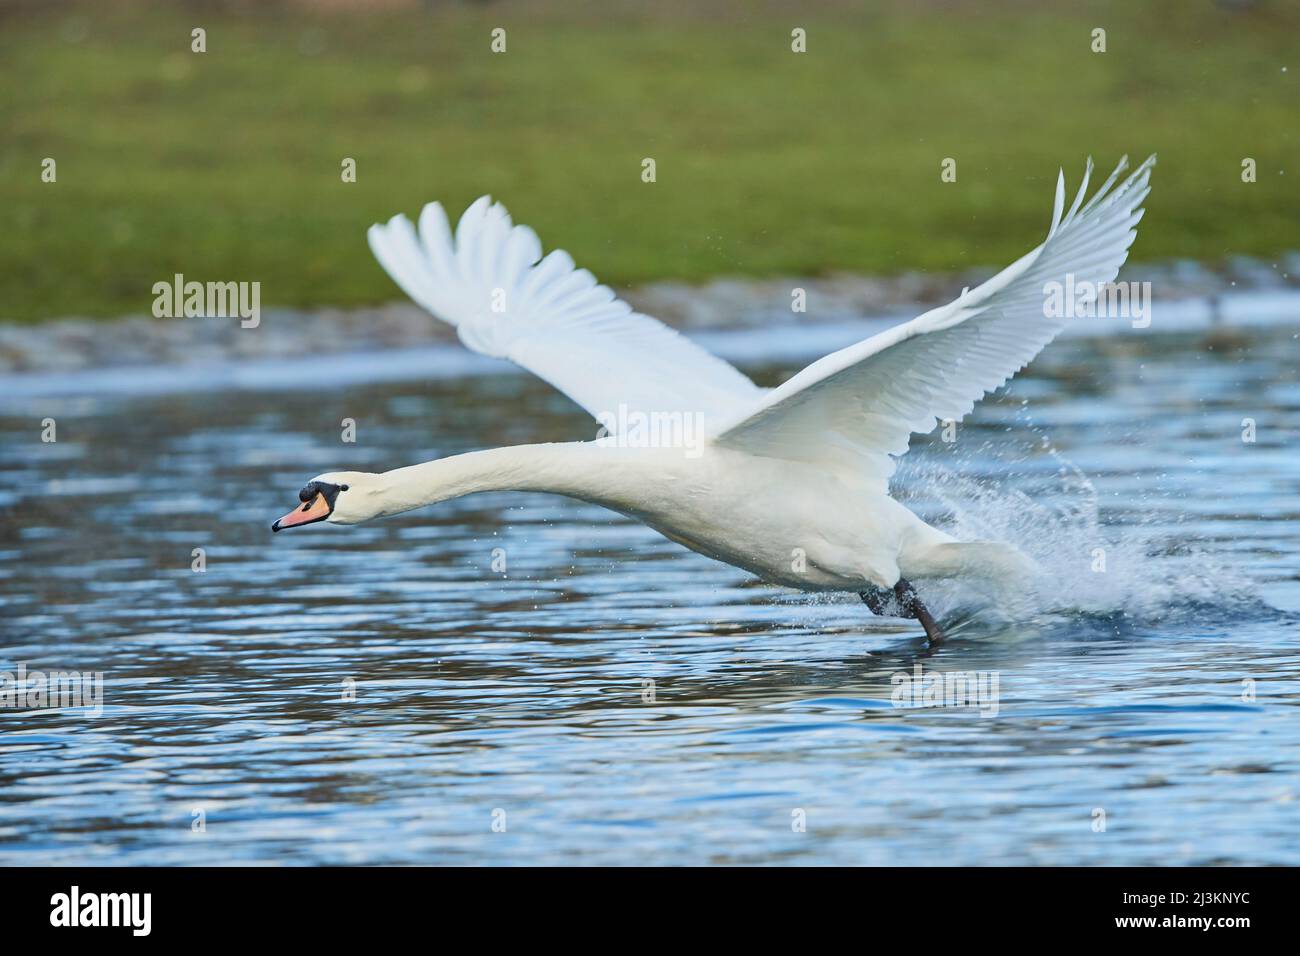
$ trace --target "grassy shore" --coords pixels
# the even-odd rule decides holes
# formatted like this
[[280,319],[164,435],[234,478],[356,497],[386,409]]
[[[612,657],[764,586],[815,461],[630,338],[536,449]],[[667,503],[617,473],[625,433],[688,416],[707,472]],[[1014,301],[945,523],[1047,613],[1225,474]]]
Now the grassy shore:
[[[1214,259],[1235,253],[1262,255],[1300,247],[1300,5],[1267,1],[1242,14],[1205,2],[1006,3],[816,2],[792,11],[756,3],[630,5],[557,3],[443,4],[377,13],[154,3],[11,6],[0,1],[0,124],[0,319],[148,312],[154,283],[182,271],[189,279],[261,280],[263,305],[357,304],[399,295],[365,248],[365,226],[436,197],[455,212],[484,191],[612,285],[660,278],[948,269],[1010,262],[1046,230],[1057,166],[1075,183],[1088,153],[1107,168],[1121,154],[1161,153],[1155,189],[1134,256]],[[792,28],[807,30],[807,53],[790,52]],[[191,29],[206,29],[207,53],[191,53]],[[494,27],[506,28],[507,53],[488,49]],[[1258,183],[1241,182],[1244,157],[1258,162]],[[957,160],[957,182],[940,182],[940,163]],[[1095,27],[1106,28],[1107,53],[1089,49]],[[45,157],[57,161],[57,183],[40,181]],[[357,182],[341,182],[341,162],[356,159]],[[656,160],[656,183],[640,180],[645,157]]]

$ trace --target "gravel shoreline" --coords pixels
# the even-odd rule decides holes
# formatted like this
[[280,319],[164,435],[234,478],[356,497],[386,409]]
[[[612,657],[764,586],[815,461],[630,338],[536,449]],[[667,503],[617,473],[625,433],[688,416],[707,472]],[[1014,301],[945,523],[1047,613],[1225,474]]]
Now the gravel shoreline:
[[[239,318],[156,318],[144,314],[112,319],[63,318],[36,324],[0,324],[0,372],[54,372],[139,365],[176,365],[248,358],[272,358],[405,348],[454,341],[454,331],[409,302],[397,301],[377,307],[304,309],[264,308],[256,328],[241,328]],[[683,331],[745,328],[777,322],[819,323],[896,314],[905,317],[954,299],[966,287],[975,287],[996,270],[974,269],[955,275],[909,273],[892,277],[839,276],[761,279],[721,278],[702,285],[665,281],[616,291],[639,311],[652,315]],[[1290,252],[1267,261],[1235,256],[1215,268],[1187,261],[1137,264],[1120,275],[1126,281],[1149,281],[1156,301],[1215,297],[1232,291],[1300,289],[1300,252]],[[791,299],[796,288],[806,291],[806,312],[793,313]]]

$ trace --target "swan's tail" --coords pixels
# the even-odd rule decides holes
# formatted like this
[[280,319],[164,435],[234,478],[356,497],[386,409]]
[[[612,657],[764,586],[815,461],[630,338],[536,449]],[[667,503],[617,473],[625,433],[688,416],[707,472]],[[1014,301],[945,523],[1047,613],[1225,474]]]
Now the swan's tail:
[[904,569],[905,576],[923,578],[980,578],[1000,586],[1026,586],[1038,573],[1038,566],[1017,548],[1007,543],[988,541],[939,543],[928,548]]

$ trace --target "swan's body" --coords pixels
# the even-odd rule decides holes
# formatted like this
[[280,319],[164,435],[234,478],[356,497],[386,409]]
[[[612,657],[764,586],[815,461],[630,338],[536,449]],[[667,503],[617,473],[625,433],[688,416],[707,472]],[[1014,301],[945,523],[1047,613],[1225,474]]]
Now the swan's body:
[[[1073,277],[1078,288],[1113,281],[1134,237],[1154,156],[1112,191],[1123,165],[1085,205],[1088,173],[1068,213],[1059,177],[1052,225],[1045,243],[957,301],[817,361],[774,390],[761,390],[741,373],[652,318],[635,313],[560,251],[544,257],[532,230],[512,225],[504,209],[481,198],[463,216],[453,236],[440,206],[433,202],[421,214],[419,234],[401,215],[370,231],[371,250],[400,286],[431,313],[456,326],[463,342],[476,351],[512,360],[546,379],[593,414],[612,434],[597,441],[518,446],[465,454],[378,474],[339,472],[320,475],[300,493],[303,506],[276,522],[276,529],[323,520],[349,525],[484,490],[549,491],[598,504],[638,519],[676,542],[777,584],[810,591],[899,588],[905,579],[971,574],[999,578],[1023,572],[1027,563],[1014,548],[987,542],[961,543],[915,516],[887,493],[895,457],[906,452],[911,433],[929,432],[940,420],[960,420],[984,394],[1001,386],[1057,334],[1067,318],[1044,314],[1045,284]],[[653,419],[690,426],[675,433],[695,440],[640,448],[635,424]]]
[[686,458],[679,449],[604,448],[591,441],[508,447],[454,456],[377,475],[332,472],[316,480],[349,487],[340,495],[330,520],[345,525],[399,513],[479,491],[545,491],[597,504],[637,519],[675,541],[708,556],[746,570],[771,583],[809,590],[861,590],[866,582],[891,588],[901,574],[922,577],[939,572],[944,552],[931,552],[954,539],[926,524],[890,497],[875,493],[861,479],[806,463],[756,456],[720,447],[706,448],[698,457]]

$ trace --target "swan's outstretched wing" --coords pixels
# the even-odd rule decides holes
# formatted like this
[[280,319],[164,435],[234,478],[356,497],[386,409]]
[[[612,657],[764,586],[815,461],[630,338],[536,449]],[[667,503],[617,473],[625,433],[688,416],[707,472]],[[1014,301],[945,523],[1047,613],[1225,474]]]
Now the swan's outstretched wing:
[[416,303],[457,329],[461,342],[474,351],[511,360],[550,383],[606,423],[621,412],[699,412],[715,423],[757,402],[763,392],[739,371],[655,319],[635,312],[560,249],[543,257],[540,242],[531,228],[513,225],[504,207],[485,196],[473,203],[462,216],[453,235],[440,203],[426,204],[419,218],[419,233],[402,214],[368,230],[369,247],[385,270]]
[[1083,204],[1092,164],[1090,159],[1081,189],[1064,217],[1064,178],[1058,178],[1052,225],[1044,243],[977,288],[966,292],[954,302],[818,360],[766,395],[716,436],[716,443],[766,456],[816,462],[843,462],[847,457],[885,484],[895,468],[893,458],[906,452],[911,433],[926,433],[942,420],[960,420],[985,393],[996,390],[1025,365],[1065,326],[1064,316],[1045,316],[1046,284],[1073,276],[1077,287],[1085,281],[1100,285],[1113,280],[1128,254],[1146,195],[1154,155],[1112,191],[1127,164],[1124,160],[1092,199]]

